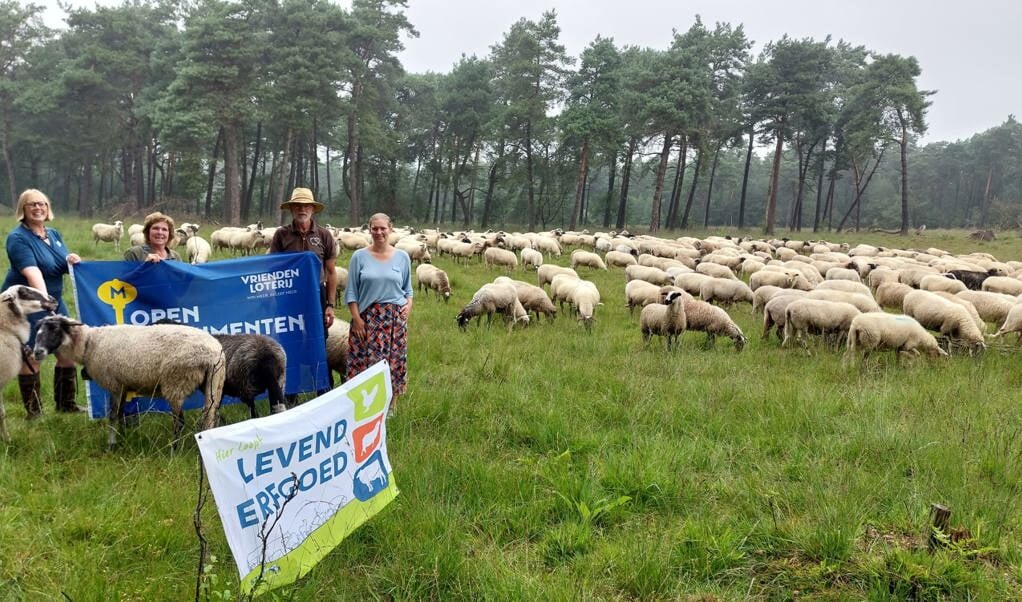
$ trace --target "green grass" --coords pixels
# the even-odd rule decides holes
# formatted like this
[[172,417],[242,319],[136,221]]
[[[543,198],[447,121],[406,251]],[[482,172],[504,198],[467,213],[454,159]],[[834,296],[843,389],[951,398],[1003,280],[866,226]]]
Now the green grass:
[[[872,357],[859,368],[842,364],[840,353],[815,346],[812,356],[759,339],[759,324],[745,305],[731,312],[751,340],[739,355],[726,339],[704,351],[701,334],[686,333],[677,352],[667,353],[659,340],[644,351],[637,323],[624,307],[621,270],[588,274],[605,298],[591,335],[565,317],[509,334],[497,324],[458,332],[454,316],[479,285],[499,275],[480,266],[436,260],[451,275],[454,294],[449,304],[419,295],[410,332],[409,390],[389,428],[389,449],[401,495],[387,509],[348,538],[299,584],[276,593],[285,598],[335,600],[388,599],[539,600],[600,599],[991,599],[1022,599],[1022,541],[1019,494],[1022,489],[1022,414],[1017,393],[1022,385],[1018,351],[998,346],[977,357],[901,365],[889,354]],[[103,426],[78,416],[56,415],[49,400],[43,420],[27,424],[14,383],[3,391],[13,443],[0,451],[0,599],[187,599],[193,596],[198,545],[191,522],[197,491],[196,449],[189,440],[176,452],[169,449],[171,419],[148,415],[114,453],[105,451]],[[973,243],[961,232],[928,232],[921,237],[846,234],[843,240],[990,252],[1004,259],[1022,259],[1022,240],[1010,233],[991,243]],[[930,503],[950,506],[953,526],[967,529],[971,537],[931,556],[925,551]],[[220,588],[237,592],[237,580],[212,502],[203,514]],[[89,258],[117,258],[111,248],[93,249],[86,223],[61,218],[57,223],[71,248]],[[231,407],[226,418],[240,421],[245,411]],[[52,400],[52,383],[46,377],[43,398]]]

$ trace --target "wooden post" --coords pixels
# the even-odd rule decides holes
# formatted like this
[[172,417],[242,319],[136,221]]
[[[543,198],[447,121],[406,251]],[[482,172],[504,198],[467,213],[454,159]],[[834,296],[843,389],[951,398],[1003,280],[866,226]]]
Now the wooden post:
[[937,531],[946,536],[950,533],[950,522],[951,510],[947,507],[939,504],[933,503],[930,510],[931,530],[928,539],[928,548],[931,553],[939,547],[944,547],[946,544],[937,537]]

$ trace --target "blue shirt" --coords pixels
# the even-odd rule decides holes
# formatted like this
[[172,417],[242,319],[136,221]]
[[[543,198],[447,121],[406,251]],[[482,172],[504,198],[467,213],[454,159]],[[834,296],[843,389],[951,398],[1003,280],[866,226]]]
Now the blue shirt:
[[58,231],[48,227],[44,228],[50,242],[49,246],[39,238],[23,223],[11,231],[6,240],[6,251],[11,266],[2,285],[3,290],[17,284],[28,285],[28,279],[20,272],[27,267],[39,267],[48,293],[58,300],[57,313],[68,315],[68,310],[62,298],[63,276],[69,272],[66,257],[70,253]]
[[378,303],[402,306],[407,303],[407,299],[412,297],[410,258],[404,250],[396,249],[389,260],[381,261],[375,258],[367,248],[362,248],[355,251],[350,259],[348,284],[345,290],[344,303],[357,302],[360,313],[364,312],[370,305]]

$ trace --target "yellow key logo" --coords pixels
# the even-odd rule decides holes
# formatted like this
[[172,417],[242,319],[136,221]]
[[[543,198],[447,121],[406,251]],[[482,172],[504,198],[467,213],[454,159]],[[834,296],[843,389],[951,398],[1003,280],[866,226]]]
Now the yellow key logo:
[[137,289],[132,285],[118,279],[113,279],[108,281],[101,283],[96,291],[98,299],[105,304],[112,306],[115,312],[115,324],[124,324],[124,310],[127,305],[134,301],[137,296]]

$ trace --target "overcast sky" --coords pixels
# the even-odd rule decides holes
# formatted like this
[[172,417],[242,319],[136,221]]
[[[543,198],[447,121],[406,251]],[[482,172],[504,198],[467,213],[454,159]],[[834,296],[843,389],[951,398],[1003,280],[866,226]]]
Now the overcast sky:
[[[687,31],[698,14],[709,28],[716,22],[743,24],[757,54],[765,43],[783,36],[842,39],[877,52],[916,56],[922,68],[919,87],[937,91],[928,114],[929,130],[923,142],[963,139],[1003,122],[1009,114],[1022,117],[1022,71],[1019,67],[1019,39],[1022,22],[1022,0],[842,0],[598,0],[408,0],[407,17],[421,35],[408,41],[400,59],[409,72],[447,72],[462,54],[485,57],[518,18],[538,19],[544,10],[556,9],[562,42],[570,54],[576,57],[597,34],[613,38],[618,46],[637,45],[663,49],[669,45],[673,29]],[[60,26],[62,13],[54,0],[45,0],[50,26]],[[94,2],[71,1],[71,5],[92,6]]]

